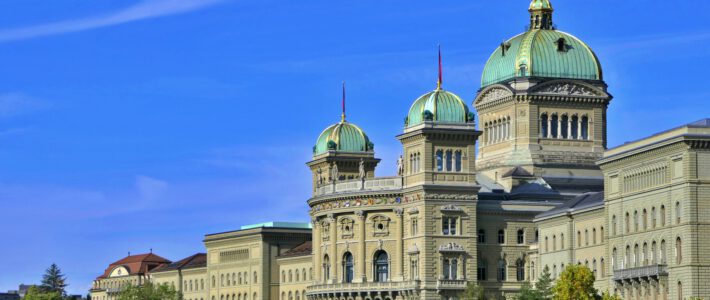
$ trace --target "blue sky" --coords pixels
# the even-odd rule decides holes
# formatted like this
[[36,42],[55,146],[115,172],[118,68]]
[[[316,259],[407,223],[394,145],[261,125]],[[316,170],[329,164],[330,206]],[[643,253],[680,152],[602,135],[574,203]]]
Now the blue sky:
[[[86,294],[91,282],[109,263],[126,255],[150,250],[173,260],[204,250],[201,241],[204,234],[236,229],[241,225],[269,220],[306,221],[310,178],[304,163],[309,160],[311,147],[322,128],[339,120],[340,81],[348,81],[348,119],[362,127],[376,144],[377,156],[383,159],[377,175],[392,175],[400,147],[394,136],[401,132],[403,119],[413,99],[436,86],[436,45],[441,43],[444,56],[444,87],[470,102],[478,91],[482,66],[497,44],[525,29],[528,0],[486,1],[368,1],[178,0],[5,0],[0,3],[0,210],[0,234],[5,244],[0,250],[0,291],[16,288],[19,283],[37,283],[46,267],[55,261],[69,275],[69,292]],[[557,27],[586,41],[600,57],[610,91],[615,97],[608,110],[610,147],[710,115],[707,103],[710,93],[703,83],[710,70],[710,2],[699,0],[669,1],[651,0],[554,0]]]

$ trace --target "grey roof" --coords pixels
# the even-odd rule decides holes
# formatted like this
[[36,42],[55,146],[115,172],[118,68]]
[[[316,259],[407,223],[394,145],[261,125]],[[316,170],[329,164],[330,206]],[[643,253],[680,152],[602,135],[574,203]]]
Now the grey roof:
[[154,272],[164,272],[169,271],[189,269],[206,267],[207,263],[207,255],[204,253],[197,253],[179,261],[164,265],[153,271]]
[[537,218],[541,218],[564,214],[569,213],[573,213],[580,210],[589,208],[600,207],[604,207],[604,196],[603,192],[589,192],[580,195],[571,200],[564,203],[546,212],[540,214],[535,217]]

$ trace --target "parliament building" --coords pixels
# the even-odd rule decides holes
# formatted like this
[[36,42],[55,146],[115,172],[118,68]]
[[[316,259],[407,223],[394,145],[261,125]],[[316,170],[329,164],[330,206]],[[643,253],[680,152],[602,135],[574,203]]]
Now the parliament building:
[[402,130],[395,137],[403,144],[396,177],[375,177],[378,162],[373,143],[363,129],[377,124],[360,127],[347,121],[345,116],[318,135],[308,167],[312,172],[312,196],[308,199],[310,224],[269,222],[204,236],[206,251],[174,262],[152,253],[129,256],[111,264],[94,282],[91,299],[110,300],[126,285],[150,281],[172,285],[188,300],[361,300],[456,299],[470,281],[484,287],[488,299],[513,299],[524,282],[536,282],[546,267],[554,280],[568,264],[582,264],[594,271],[596,289],[618,294],[625,299],[667,299],[710,298],[710,160],[710,119],[697,121],[609,149],[607,145],[607,109],[611,99],[598,57],[585,42],[553,27],[553,8],[548,0],[533,0],[529,7],[530,16],[528,30],[499,44],[485,64],[479,89],[472,104],[477,116],[462,98],[438,85],[409,104]]

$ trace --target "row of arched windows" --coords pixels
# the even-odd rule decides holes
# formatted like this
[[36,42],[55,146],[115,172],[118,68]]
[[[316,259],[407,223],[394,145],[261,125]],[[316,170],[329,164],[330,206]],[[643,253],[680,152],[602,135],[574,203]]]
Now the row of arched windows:
[[[375,253],[373,260],[373,280],[376,282],[385,282],[389,281],[389,258],[387,252],[380,250]],[[343,273],[342,276],[342,282],[351,283],[354,278],[354,256],[349,252],[345,252],[341,261]],[[322,272],[324,281],[331,278],[331,264],[330,257],[326,254],[323,258]]]
[[492,144],[508,140],[511,138],[511,121],[510,117],[503,117],[498,119],[484,123],[484,135],[483,142],[486,144]]
[[[488,274],[488,265],[486,260],[482,259],[483,260],[479,260],[477,268],[477,276],[479,281],[487,281],[489,277]],[[497,273],[496,279],[499,281],[507,281],[507,261],[504,259],[499,259],[497,263]],[[515,264],[516,278],[517,281],[525,281],[525,263],[523,259],[518,259]]]
[[[240,272],[238,273],[228,273],[220,275],[220,283],[219,283],[221,287],[229,286],[233,286],[245,284],[248,284],[248,272]],[[258,279],[257,273],[255,270],[253,273],[252,284],[258,284]],[[212,279],[211,286],[214,288],[217,284],[216,280],[216,276],[213,275],[211,279]]]
[[409,174],[413,174],[419,172],[421,169],[421,153],[418,152],[410,154],[409,160],[410,160],[409,166],[410,166],[409,170]]
[[306,300],[306,291],[304,290],[302,291],[289,291],[287,294],[284,290],[281,294],[281,300]]
[[[636,210],[631,214],[626,211],[624,221],[625,233],[629,233],[633,230],[635,232],[643,231],[666,225],[666,209],[664,205],[661,205],[658,211],[655,206],[651,207],[650,212],[645,208],[640,211]],[[676,224],[681,224],[681,205],[678,200],[675,204],[675,218]],[[612,235],[616,235],[620,233],[617,229],[617,219],[616,215],[612,215]],[[650,216],[650,222],[648,221]]]
[[[649,246],[649,242],[643,242],[640,246],[638,243],[633,246],[627,244],[624,254],[621,258],[620,255],[621,255],[615,246],[612,251],[612,269],[625,269],[650,265],[661,264],[666,264],[667,260],[666,248],[666,244],[665,240],[661,240],[659,245],[657,245],[656,241],[652,241]],[[675,243],[674,252],[675,264],[682,264],[682,241],[680,237],[677,237]]]
[[545,138],[567,139],[582,140],[589,140],[589,117],[586,115],[579,116],[576,114],[570,116],[566,114],[550,113],[552,114],[544,113],[540,115],[540,137]]
[[307,269],[303,268],[299,271],[298,269],[285,271],[287,270],[282,270],[281,275],[281,282],[284,283],[300,282],[305,281],[312,280],[312,272],[306,273],[306,270]]
[[205,279],[201,279],[200,278],[199,283],[197,279],[193,280],[185,280],[183,284],[183,290],[188,292],[197,291],[201,291],[205,289],[204,280]]
[[436,170],[440,172],[462,172],[462,150],[450,150],[452,149],[444,150],[439,149],[435,153],[435,158]]
[[[248,293],[244,292],[246,293],[242,293],[236,294],[237,293],[232,293],[230,298],[230,294],[226,294],[220,295],[220,300],[258,300],[258,297],[256,292],[254,292],[251,299],[249,299]],[[216,300],[215,296],[212,296],[212,300]]]

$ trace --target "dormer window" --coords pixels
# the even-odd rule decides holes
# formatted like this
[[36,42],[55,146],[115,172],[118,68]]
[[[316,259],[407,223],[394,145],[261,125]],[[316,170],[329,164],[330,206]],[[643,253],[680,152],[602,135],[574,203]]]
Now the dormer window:
[[566,41],[564,38],[560,38],[554,43],[556,43],[558,52],[567,52],[568,48],[568,44],[567,46]]
[[500,46],[501,48],[501,52],[502,56],[505,56],[508,50],[511,46],[511,44],[510,43],[502,42]]

